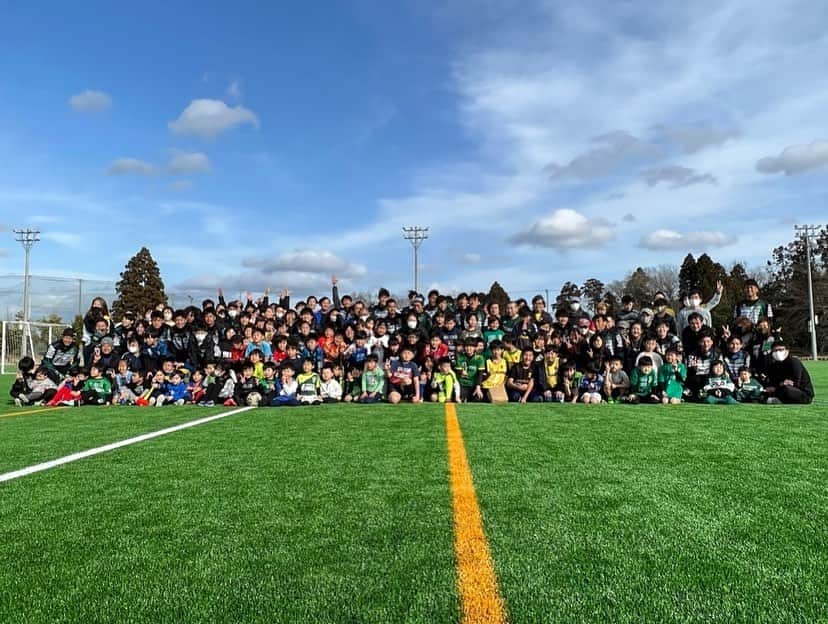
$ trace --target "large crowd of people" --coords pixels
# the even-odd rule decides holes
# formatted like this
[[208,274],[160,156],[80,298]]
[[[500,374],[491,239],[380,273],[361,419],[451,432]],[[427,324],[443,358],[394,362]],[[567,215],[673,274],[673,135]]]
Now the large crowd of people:
[[748,281],[731,323],[714,330],[710,313],[721,299],[721,283],[707,301],[699,291],[685,293],[676,312],[662,292],[646,303],[624,297],[618,310],[601,301],[588,313],[577,296],[558,304],[552,312],[542,296],[500,304],[475,293],[447,297],[434,290],[424,296],[411,291],[406,301],[398,301],[381,288],[374,306],[340,293],[333,277],[332,296],[312,297],[293,303],[287,290],[272,302],[267,291],[258,300],[248,293],[246,301],[226,301],[220,289],[216,300],[206,298],[199,307],[174,310],[162,304],[151,309],[127,311],[114,318],[103,298],[95,298],[84,318],[82,335],[67,327],[37,363],[30,356],[22,359],[10,394],[17,405],[111,405],[294,406],[341,402],[514,402],[671,404],[694,402],[714,404],[759,403],[811,403],[815,394],[808,372],[774,328],[772,307],[762,299],[756,281]]

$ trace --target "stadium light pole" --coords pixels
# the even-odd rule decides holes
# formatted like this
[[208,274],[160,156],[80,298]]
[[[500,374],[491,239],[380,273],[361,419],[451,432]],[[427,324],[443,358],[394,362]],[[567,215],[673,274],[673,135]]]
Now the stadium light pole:
[[815,315],[814,304],[813,288],[810,247],[811,245],[811,237],[815,235],[820,226],[814,225],[795,225],[794,229],[804,237],[806,253],[809,305],[809,319],[812,356],[813,361],[818,359],[818,352],[816,330],[816,326],[817,320]]
[[27,228],[25,229],[14,229],[15,239],[23,245],[25,252],[24,288],[23,297],[23,319],[24,323],[23,336],[23,342],[21,350],[21,355],[27,355],[27,339],[30,339],[30,329],[29,325],[30,315],[30,253],[31,249],[35,243],[40,241],[40,231],[36,229]]
[[414,277],[414,291],[419,293],[419,274],[418,251],[421,245],[429,236],[429,227],[413,226],[402,227],[404,239],[409,241],[413,247]]

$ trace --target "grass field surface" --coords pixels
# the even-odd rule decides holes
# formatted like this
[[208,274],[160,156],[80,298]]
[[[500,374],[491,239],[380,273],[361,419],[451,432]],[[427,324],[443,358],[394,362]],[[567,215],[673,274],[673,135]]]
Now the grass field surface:
[[[458,590],[444,410],[442,406],[339,406],[253,410],[0,484],[0,622],[460,622],[463,611]],[[457,413],[499,587],[510,622],[828,622],[828,489],[828,364],[810,365],[819,400],[811,406],[457,406]],[[228,410],[217,408],[69,408],[47,411],[0,406],[0,473]],[[8,378],[0,380],[0,392],[7,397]]]

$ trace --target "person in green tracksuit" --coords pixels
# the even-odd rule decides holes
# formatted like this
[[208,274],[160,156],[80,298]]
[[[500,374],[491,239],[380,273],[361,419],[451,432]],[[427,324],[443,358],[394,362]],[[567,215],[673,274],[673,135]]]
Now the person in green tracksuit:
[[112,392],[112,388],[110,380],[102,375],[102,371],[95,365],[90,366],[90,376],[85,382],[81,390],[81,400],[84,405],[104,405],[109,402]]
[[627,398],[627,402],[632,403],[661,403],[658,393],[657,375],[653,370],[653,364],[652,359],[648,356],[643,356],[638,360],[638,364],[632,371],[630,375],[630,393]]
[[365,364],[365,369],[361,377],[361,386],[362,392],[357,400],[359,403],[373,403],[382,401],[385,395],[386,377],[384,369],[378,367],[378,356],[375,354],[371,354],[366,357]]
[[684,391],[684,383],[687,377],[687,371],[686,367],[679,359],[678,351],[672,348],[667,351],[665,356],[666,362],[659,368],[658,375],[658,384],[662,394],[662,403],[667,404],[674,404],[681,403]]

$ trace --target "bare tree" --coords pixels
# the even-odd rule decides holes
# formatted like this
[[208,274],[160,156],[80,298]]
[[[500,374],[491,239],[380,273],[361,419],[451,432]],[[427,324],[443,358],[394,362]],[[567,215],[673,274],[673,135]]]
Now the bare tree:
[[654,293],[661,290],[669,301],[675,301],[679,294],[679,268],[673,265],[663,264],[658,266],[648,267],[646,271],[650,279],[650,285]]

